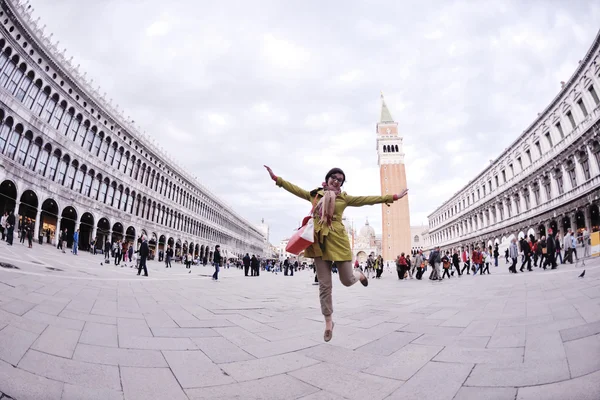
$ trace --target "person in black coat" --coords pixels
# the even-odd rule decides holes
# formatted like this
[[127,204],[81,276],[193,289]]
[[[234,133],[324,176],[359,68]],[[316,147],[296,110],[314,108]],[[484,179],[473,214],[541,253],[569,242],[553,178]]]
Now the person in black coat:
[[217,281],[218,279],[218,275],[220,268],[220,267],[222,260],[220,253],[220,246],[216,244],[215,249],[213,262],[214,260],[215,271],[212,277],[213,280]]
[[248,275],[251,260],[249,255],[248,253],[244,256],[243,260],[244,270],[245,276],[249,276]]
[[259,276],[260,263],[258,259],[255,255],[253,255],[251,261],[251,268],[252,276]]
[[546,269],[547,265],[550,265],[552,269],[557,269],[556,258],[556,240],[554,235],[551,229],[548,230],[548,235],[546,239],[546,251],[545,260],[543,266],[544,269]]
[[142,267],[144,271],[144,276],[148,276],[146,264],[146,261],[149,254],[149,249],[147,241],[145,235],[142,235],[142,242],[138,251],[140,258],[138,270],[138,274],[136,275],[140,275],[141,273]]
[[8,216],[6,221],[7,227],[7,243],[12,246],[13,245],[13,241],[15,222],[15,216],[13,211],[11,210]]
[[521,250],[523,253],[523,259],[520,271],[523,272],[525,265],[526,263],[528,271],[532,271],[531,264],[531,248],[529,244],[525,238],[521,238],[520,245]]

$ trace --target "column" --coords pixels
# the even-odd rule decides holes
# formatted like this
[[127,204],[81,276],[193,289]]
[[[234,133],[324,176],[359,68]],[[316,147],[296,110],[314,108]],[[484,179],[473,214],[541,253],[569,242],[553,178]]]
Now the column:
[[592,177],[596,176],[596,175],[600,174],[600,170],[598,164],[594,155],[591,150],[591,143],[589,143],[585,146],[588,157],[588,161],[590,168],[590,173]]
[[[97,232],[97,226],[95,223],[93,227],[92,226],[91,238],[92,240],[96,240]],[[98,243],[97,246],[98,248]]]
[[571,224],[571,228],[572,232],[576,232],[577,228],[576,212],[571,212],[569,215]]
[[61,226],[61,217],[58,217],[57,215],[57,222],[55,231],[54,236],[53,245],[58,245],[58,242],[60,238]]
[[561,167],[564,192],[566,192],[574,188],[572,186],[570,177],[569,172],[568,172],[563,164],[561,164],[560,169]]
[[38,208],[35,221],[34,228],[33,240],[36,241],[38,240],[39,234],[40,229],[43,224],[42,220],[41,219],[41,208]]
[[573,155],[572,159],[574,163],[577,183],[579,185],[584,182],[586,181],[583,171],[583,169],[580,162],[578,157]]
[[591,207],[592,206],[588,205],[583,210],[585,225],[587,230],[591,233]]
[[[558,196],[558,185],[555,178],[554,173],[554,171],[549,174],[549,175],[551,191],[551,198],[553,194],[557,196]],[[552,199],[547,199],[550,200]]]
[[[519,194],[520,210],[522,212],[524,212],[528,210],[525,198],[523,191],[522,190]],[[531,201],[530,204],[531,206]],[[531,200],[531,197],[530,198]]]
[[505,198],[504,201],[502,203],[504,218],[505,219],[509,218],[508,217],[508,211],[507,202]]
[[536,200],[534,190],[533,192],[533,187],[530,183],[527,187],[529,193],[530,205],[531,209],[539,205],[538,204]]

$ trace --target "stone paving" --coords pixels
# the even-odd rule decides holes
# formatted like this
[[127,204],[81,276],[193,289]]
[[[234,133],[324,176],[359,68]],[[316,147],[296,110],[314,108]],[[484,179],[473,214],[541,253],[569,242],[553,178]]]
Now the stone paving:
[[[263,272],[259,278],[245,277],[238,269],[223,270],[220,282],[211,281],[212,267],[193,267],[191,275],[180,263],[167,271],[160,262],[150,262],[149,278],[138,277],[129,266],[101,265],[102,256],[63,254],[49,246],[0,245],[0,261],[20,269],[0,268],[0,392],[17,399],[362,399],[547,400],[551,399],[598,400],[600,396],[600,260],[586,260],[586,266],[561,266],[557,271],[536,271],[515,275],[508,274],[504,262],[488,276],[466,276],[438,282],[395,279],[391,271],[386,271],[381,280],[371,280],[368,289],[358,285],[346,289],[336,280],[334,289],[335,327],[333,340],[326,345],[322,339],[324,327],[311,271],[302,271],[291,277]],[[577,277],[584,268],[588,271],[582,280]]]

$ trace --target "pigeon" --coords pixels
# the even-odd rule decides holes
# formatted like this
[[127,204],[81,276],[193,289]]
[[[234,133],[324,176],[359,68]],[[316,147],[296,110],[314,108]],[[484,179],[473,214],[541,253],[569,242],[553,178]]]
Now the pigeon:
[[585,269],[579,276],[579,278],[583,278],[585,275],[585,271],[586,273]]
[[103,264],[101,261],[100,265],[102,266]]

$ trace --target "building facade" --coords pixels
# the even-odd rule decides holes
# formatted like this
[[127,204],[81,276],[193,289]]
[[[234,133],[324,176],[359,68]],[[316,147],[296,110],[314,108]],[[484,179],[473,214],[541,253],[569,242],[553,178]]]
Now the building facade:
[[374,229],[369,223],[367,219],[364,226],[360,230],[355,241],[353,251],[355,258],[360,263],[365,263],[369,255],[377,256],[381,254],[382,248],[381,239],[378,239]]
[[411,229],[411,253],[414,254],[420,250],[426,249],[428,246],[428,227],[423,225],[421,226],[411,226],[410,231]]
[[[406,174],[402,144],[402,139],[398,131],[398,123],[393,120],[382,94],[381,99],[381,111],[380,120],[376,127],[377,138],[376,145],[378,156],[378,164],[380,168],[380,179],[382,195],[397,194],[407,188]],[[405,197],[389,205],[382,204],[382,256],[385,261],[395,260],[402,252],[407,253],[411,250],[410,221],[408,196]]]
[[227,257],[236,257],[247,252],[261,254],[264,246],[264,237],[260,230],[237,214],[174,162],[145,135],[140,133],[105,96],[99,94],[56,46],[31,17],[32,9],[18,0],[1,1],[0,25],[0,211],[14,209],[18,215],[35,221],[35,239],[42,237],[45,242],[56,243],[59,231],[67,229],[70,247],[74,231],[80,229],[80,247],[84,249],[97,237],[99,242],[121,240],[135,243],[142,234],[147,235],[151,251],[158,252],[171,245],[178,254],[189,252],[202,259],[210,259],[215,245],[219,244]]
[[503,251],[508,245],[511,238],[532,234],[537,238],[545,235],[549,228],[563,235],[567,229],[595,231],[600,229],[599,203],[600,185],[600,31],[589,50],[571,77],[544,111],[539,114],[532,123],[497,159],[429,216],[429,232],[431,245],[449,249],[464,246],[483,245],[487,247],[497,243]]

